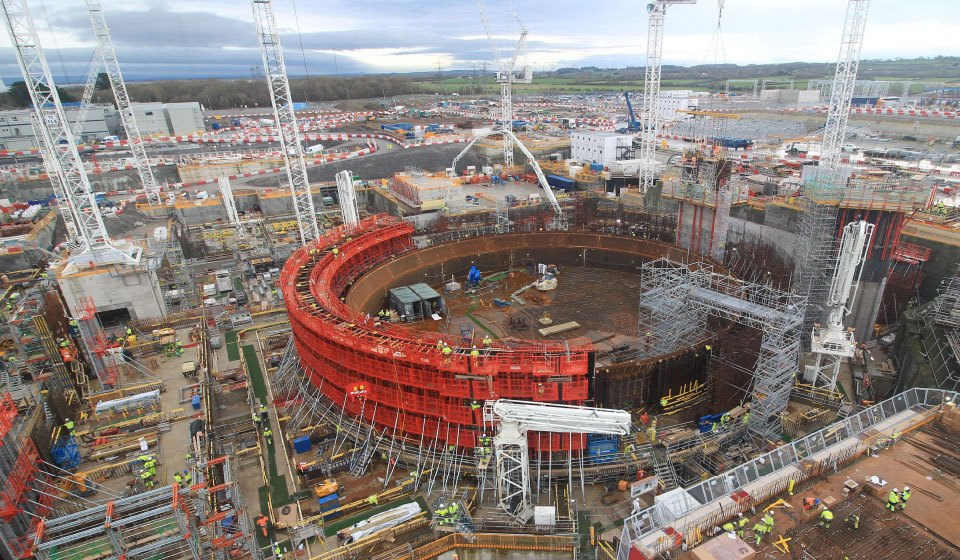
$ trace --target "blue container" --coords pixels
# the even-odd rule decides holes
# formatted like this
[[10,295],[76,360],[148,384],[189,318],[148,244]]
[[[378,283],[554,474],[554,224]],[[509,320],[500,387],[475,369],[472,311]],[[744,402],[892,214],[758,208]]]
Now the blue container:
[[590,171],[602,171],[605,169],[604,168],[603,164],[595,163],[591,163],[589,166]]
[[200,395],[193,395],[191,399],[192,406],[194,410],[198,410],[201,408],[200,401]]
[[616,436],[603,435],[597,434],[588,434],[587,439],[587,448],[589,457],[596,463],[606,463],[612,461],[618,449],[618,441]]
[[576,190],[577,181],[573,179],[556,175],[550,175],[546,177],[548,185],[554,188],[570,192]]
[[309,436],[304,436],[293,439],[293,443],[294,449],[296,453],[305,453],[311,451],[312,448]]
[[318,503],[322,512],[326,512],[331,511],[339,507],[339,500],[337,492],[318,499]]

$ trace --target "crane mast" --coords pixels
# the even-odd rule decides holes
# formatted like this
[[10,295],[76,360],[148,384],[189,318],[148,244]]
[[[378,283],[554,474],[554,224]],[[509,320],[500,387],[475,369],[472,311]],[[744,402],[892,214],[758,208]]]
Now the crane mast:
[[664,20],[666,8],[671,5],[682,4],[695,4],[697,0],[652,0],[647,4],[648,16],[648,30],[644,90],[641,115],[642,119],[640,157],[640,192],[645,193],[653,186],[656,178],[656,161],[655,157],[657,137],[660,128],[659,115],[659,106],[662,60]]
[[75,138],[81,139],[83,127],[96,85],[102,60],[97,48],[91,60],[87,78],[75,121],[71,130]]
[[251,0],[267,80],[271,95],[271,101],[292,198],[294,209],[298,222],[302,242],[306,243],[318,237],[320,233],[306,170],[303,146],[294,109],[276,21],[271,0]]
[[[122,75],[119,64],[99,0],[85,0],[97,42],[97,51],[103,63],[110,82],[122,124],[124,128],[137,171],[142,183],[149,204],[158,205],[162,204],[159,186],[151,171],[149,161],[135,117]],[[96,84],[96,75],[93,80]]]
[[[521,34],[513,53],[512,58],[508,61],[502,57],[492,28],[489,21],[483,0],[477,0],[477,4],[486,33],[494,55],[498,70],[496,77],[501,87],[501,129],[512,132],[513,113],[512,108],[512,83],[530,83],[532,79],[532,67],[524,66],[520,75],[515,74],[516,64],[521,54],[526,52],[526,39],[528,31],[517,18],[521,30]],[[503,138],[503,145],[504,165],[511,168],[514,164],[514,139],[504,133]]]
[[353,173],[348,170],[344,170],[337,173],[335,176],[338,194],[338,199],[344,225],[351,225],[359,222],[359,215],[356,189],[353,180]]
[[868,9],[870,0],[848,0],[844,28],[836,70],[830,97],[827,119],[825,124],[820,158],[817,170],[817,183],[823,186],[842,187],[843,180],[838,174],[842,152],[841,148],[846,134],[847,124],[855,86]]
[[595,434],[628,435],[631,425],[630,413],[622,410],[594,408],[555,404],[549,404],[501,399],[494,401],[486,401],[484,407],[484,422],[489,425],[497,425],[497,432],[493,439],[496,463],[498,506],[522,522],[526,522],[531,517],[531,488],[529,476],[529,454],[527,433],[531,431],[567,434]]
[[875,225],[862,220],[848,224],[843,230],[838,257],[826,303],[829,310],[828,318],[825,326],[815,325],[812,334],[812,351],[817,354],[817,361],[812,371],[808,370],[806,376],[814,385],[831,391],[835,389],[837,377],[843,358],[853,356],[856,344],[853,331],[844,329],[843,319],[851,310],[851,306],[856,297],[863,264],[866,260]]
[[53,174],[52,181],[67,227],[70,245],[94,258],[88,260],[112,260],[110,256],[118,254],[127,263],[139,262],[141,248],[121,247],[110,240],[92,188],[89,182],[46,59],[26,0],[0,0],[6,25],[34,109],[34,121],[40,140],[45,169]]

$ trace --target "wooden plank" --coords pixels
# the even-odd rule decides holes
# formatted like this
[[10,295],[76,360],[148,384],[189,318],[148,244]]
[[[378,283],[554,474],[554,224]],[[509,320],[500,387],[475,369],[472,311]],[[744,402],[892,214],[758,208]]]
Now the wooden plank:
[[541,336],[548,336],[580,328],[579,323],[573,321],[564,323],[544,328],[538,329]]

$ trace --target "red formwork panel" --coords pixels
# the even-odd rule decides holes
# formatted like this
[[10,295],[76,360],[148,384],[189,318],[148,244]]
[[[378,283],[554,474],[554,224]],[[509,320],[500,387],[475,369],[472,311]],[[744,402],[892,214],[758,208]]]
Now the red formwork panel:
[[[468,348],[459,348],[459,338],[422,332],[391,324],[379,325],[342,303],[347,290],[360,275],[397,255],[414,249],[412,225],[381,215],[364,219],[358,224],[334,228],[293,254],[284,266],[280,282],[301,362],[312,384],[346,414],[363,419],[396,437],[431,445],[475,446],[477,435],[484,431],[481,412],[470,407],[470,401],[503,398],[579,404],[586,398],[588,365],[593,346],[586,342],[512,341],[509,348],[493,344],[482,358],[470,357]],[[556,439],[555,451],[571,448],[571,438]],[[456,350],[444,356],[437,347],[438,341]],[[562,376],[572,380],[561,384],[546,380]],[[582,449],[582,438],[573,438],[573,449]],[[365,386],[359,395],[358,385]]]

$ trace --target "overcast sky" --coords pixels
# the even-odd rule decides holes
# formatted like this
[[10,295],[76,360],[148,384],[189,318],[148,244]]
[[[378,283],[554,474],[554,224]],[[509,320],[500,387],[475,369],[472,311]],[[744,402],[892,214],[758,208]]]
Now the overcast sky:
[[[474,0],[274,0],[289,75],[371,72],[407,72],[481,68],[485,60],[493,70],[492,55]],[[101,0],[125,78],[132,79],[250,76],[252,67],[262,65],[250,6],[247,0]],[[701,0],[695,5],[672,6],[667,12],[664,60],[666,64],[761,63],[797,61],[825,62],[836,61],[846,4],[846,0],[725,0],[718,34],[718,0]],[[647,18],[644,0],[515,0],[510,8],[503,0],[487,0],[487,9],[504,51],[513,49],[518,31],[514,13],[529,30],[527,62],[537,70],[584,65],[615,67],[644,65]],[[960,55],[960,0],[872,0],[862,56],[872,58]],[[60,83],[84,81],[92,53],[93,37],[83,0],[28,0],[52,71]],[[21,78],[6,32],[0,34],[0,74],[6,83]]]

